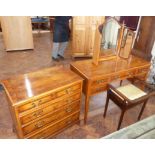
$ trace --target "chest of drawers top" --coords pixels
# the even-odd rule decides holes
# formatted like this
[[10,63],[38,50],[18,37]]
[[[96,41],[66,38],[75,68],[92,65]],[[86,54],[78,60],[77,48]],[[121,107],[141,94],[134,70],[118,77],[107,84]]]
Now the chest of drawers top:
[[8,97],[11,102],[12,106],[17,105],[18,105],[21,103],[33,100],[38,97],[43,97],[49,94],[49,93],[53,93],[54,91],[58,91],[68,87],[71,85],[78,83],[83,80],[82,79],[82,78],[67,68],[61,67],[50,67],[52,68],[48,68],[34,72],[21,75],[13,76],[10,78],[6,80],[2,80],[2,84],[6,92]]
[[106,76],[111,76],[111,74],[119,73],[119,72],[131,70],[137,68],[137,69],[143,67],[144,69],[144,67],[148,68],[150,66],[150,62],[147,61],[143,59],[132,55],[130,58],[130,59],[127,60],[119,58],[109,60],[100,62],[98,65],[94,65],[92,62],[92,60],[88,60],[78,61],[71,63],[71,69],[78,71],[78,73],[87,79],[94,79],[101,76],[105,75]]

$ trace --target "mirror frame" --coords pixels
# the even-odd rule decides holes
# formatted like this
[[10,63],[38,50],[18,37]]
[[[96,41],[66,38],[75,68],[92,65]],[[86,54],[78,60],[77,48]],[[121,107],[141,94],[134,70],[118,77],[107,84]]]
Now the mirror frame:
[[[131,32],[132,36],[132,39],[129,51],[127,55],[127,57],[123,57],[121,54],[121,50],[122,46],[121,44],[120,50],[118,55],[120,58],[127,59],[130,57],[133,43],[134,43],[135,37],[135,32],[126,27],[125,26],[124,32],[126,28],[127,30],[127,34],[125,42],[125,45],[126,45],[127,37]],[[123,41],[123,38],[122,39]],[[125,47],[125,46],[124,46],[124,47]]]
[[92,59],[93,64],[98,65],[99,62],[102,61],[113,59],[117,57],[120,50],[121,44],[123,37],[124,27],[124,23],[119,25],[122,27],[120,28],[120,32],[119,36],[117,40],[116,50],[116,54],[107,56],[102,56],[101,58],[100,54],[101,50],[100,52],[101,42],[101,40],[102,36],[99,31],[98,29],[99,25],[98,22],[96,26],[95,38],[94,42],[93,55],[93,61]]

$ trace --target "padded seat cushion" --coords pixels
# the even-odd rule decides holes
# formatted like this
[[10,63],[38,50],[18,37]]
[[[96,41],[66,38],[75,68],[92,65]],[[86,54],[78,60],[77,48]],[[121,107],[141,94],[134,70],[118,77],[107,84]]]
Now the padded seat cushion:
[[127,84],[129,85],[122,86],[117,88],[118,91],[126,97],[131,100],[134,100],[143,96],[147,94],[146,93],[140,89],[135,86],[131,84]]

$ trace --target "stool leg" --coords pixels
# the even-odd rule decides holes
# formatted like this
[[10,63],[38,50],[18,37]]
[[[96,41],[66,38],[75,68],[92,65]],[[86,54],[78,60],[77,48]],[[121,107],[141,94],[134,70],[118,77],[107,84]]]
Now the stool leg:
[[108,106],[109,100],[109,95],[107,91],[107,95],[105,108],[103,117],[104,117],[105,119],[107,110]]
[[138,121],[139,121],[142,115],[146,105],[147,101],[147,99],[143,104],[143,105],[140,112],[138,117]]
[[119,130],[121,126],[122,121],[124,116],[125,110],[122,110],[119,122],[117,130]]
[[120,86],[122,86],[122,84],[123,80],[120,81]]

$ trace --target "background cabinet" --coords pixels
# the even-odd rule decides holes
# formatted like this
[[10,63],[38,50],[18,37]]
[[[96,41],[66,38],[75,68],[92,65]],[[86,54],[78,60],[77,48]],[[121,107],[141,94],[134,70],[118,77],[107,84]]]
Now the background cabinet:
[[143,16],[141,19],[139,28],[137,34],[137,36],[135,40],[134,47],[132,52],[133,54],[143,58],[147,60],[151,60],[151,53],[155,39],[155,16]]
[[2,16],[1,18],[0,16],[2,31],[3,34],[6,51],[18,50],[33,49],[34,47],[33,43],[32,28],[31,21],[30,17],[26,16]]
[[75,16],[77,17],[73,17],[72,24],[72,57],[89,57],[93,55],[93,51],[94,43],[95,33],[97,25],[98,24],[100,24],[104,22],[104,16]]

